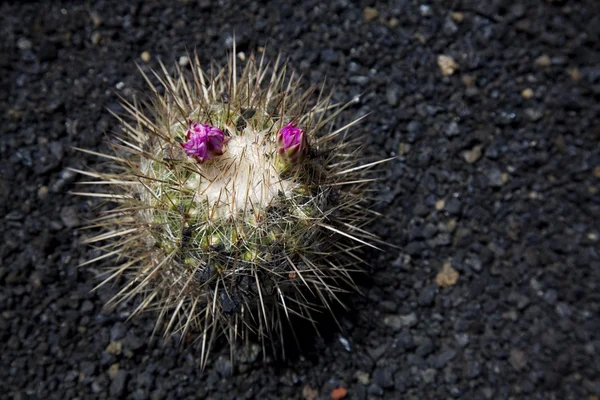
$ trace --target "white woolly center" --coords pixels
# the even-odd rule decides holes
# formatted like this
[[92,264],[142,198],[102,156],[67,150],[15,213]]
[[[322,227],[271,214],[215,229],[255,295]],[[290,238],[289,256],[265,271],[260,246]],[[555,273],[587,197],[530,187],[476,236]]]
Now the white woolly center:
[[232,216],[241,211],[245,214],[253,214],[258,216],[261,211],[270,205],[273,199],[277,197],[280,192],[289,197],[297,184],[293,179],[281,179],[275,165],[277,150],[275,142],[264,137],[264,135],[247,127],[242,135],[234,135],[225,146],[224,154],[200,165],[201,173],[188,181],[187,186],[191,189],[196,188],[198,195],[198,201],[207,200],[211,211],[217,216],[226,218]]

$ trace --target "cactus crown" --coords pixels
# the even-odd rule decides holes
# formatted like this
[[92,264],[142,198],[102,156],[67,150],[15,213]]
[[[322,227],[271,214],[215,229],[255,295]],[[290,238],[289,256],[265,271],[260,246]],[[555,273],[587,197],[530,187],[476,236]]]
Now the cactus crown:
[[118,117],[124,132],[113,145],[115,154],[108,155],[82,150],[110,159],[115,172],[76,171],[98,180],[109,189],[101,193],[81,192],[76,194],[107,198],[119,204],[92,224],[106,229],[101,234],[88,239],[87,243],[109,242],[100,248],[106,253],[85,264],[115,256],[120,263],[110,269],[103,284],[125,274],[129,281],[111,301],[113,305],[140,295],[141,301],[133,314],[148,309],[159,309],[158,326],[163,326],[166,335],[177,333],[181,338],[196,337],[201,346],[203,367],[215,338],[224,333],[231,343],[253,332],[263,340],[281,331],[282,323],[294,315],[310,319],[311,313],[328,307],[348,285],[353,286],[350,273],[361,260],[358,249],[377,239],[362,228],[374,215],[363,207],[368,170],[383,161],[364,164],[357,142],[345,140],[346,133],[358,120],[338,129],[333,128],[333,120],[345,107],[332,104],[331,97],[321,90],[313,101],[314,89],[301,91],[300,79],[286,79],[286,66],[277,62],[271,67],[251,56],[240,75],[236,73],[235,50],[226,68],[210,78],[201,68],[197,56],[191,64],[191,74],[178,68],[174,77],[161,65],[163,72],[154,74],[166,92],[163,96],[142,70],[153,93],[153,102],[140,106],[123,101],[130,118]]

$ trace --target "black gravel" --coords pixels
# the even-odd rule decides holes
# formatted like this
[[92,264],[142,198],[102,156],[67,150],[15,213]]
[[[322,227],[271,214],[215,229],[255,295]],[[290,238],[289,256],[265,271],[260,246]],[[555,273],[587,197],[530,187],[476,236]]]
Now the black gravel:
[[[147,1],[47,2],[3,2],[0,6],[0,230],[3,240],[0,250],[0,391],[11,398],[96,398],[327,399],[336,387],[348,388],[347,398],[592,399],[600,398],[600,102],[600,8],[597,1],[457,1],[333,2]],[[226,349],[216,350],[206,371],[201,373],[198,353],[178,350],[175,344],[149,340],[153,327],[152,314],[126,321],[132,304],[104,312],[102,306],[118,288],[106,287],[92,293],[97,270],[76,267],[90,256],[90,250],[78,244],[89,233],[77,230],[95,204],[68,194],[78,178],[66,167],[101,167],[97,158],[72,151],[71,146],[102,150],[104,135],[117,127],[106,109],[120,112],[117,93],[131,99],[145,84],[134,63],[146,70],[158,66],[158,58],[170,65],[192,49],[204,60],[224,61],[235,33],[241,53],[263,46],[270,60],[281,51],[309,85],[326,81],[336,88],[336,101],[357,100],[344,119],[370,114],[360,128],[367,133],[366,154],[379,157],[400,156],[388,165],[378,189],[377,210],[385,215],[372,228],[395,247],[384,253],[367,253],[373,267],[363,285],[364,296],[352,297],[349,314],[341,315],[343,331],[331,331],[290,363],[263,362],[257,348],[244,349],[245,363],[232,369]],[[444,264],[460,273],[455,284],[440,288],[435,279]],[[459,67],[452,75],[443,76],[436,60],[439,55],[451,56]],[[147,50],[151,58],[147,63],[140,56]]]

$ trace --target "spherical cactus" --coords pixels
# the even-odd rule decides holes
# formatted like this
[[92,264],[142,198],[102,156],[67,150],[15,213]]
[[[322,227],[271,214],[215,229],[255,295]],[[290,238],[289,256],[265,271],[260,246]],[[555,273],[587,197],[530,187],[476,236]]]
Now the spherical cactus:
[[330,96],[312,89],[301,91],[300,79],[287,79],[286,68],[249,58],[241,74],[237,74],[235,51],[226,68],[209,78],[195,57],[188,72],[177,69],[174,75],[154,73],[161,86],[154,86],[146,75],[153,99],[142,106],[123,101],[129,117],[117,116],[125,132],[112,143],[115,153],[108,155],[82,150],[108,159],[114,168],[108,172],[78,171],[106,185],[107,191],[81,194],[107,198],[119,204],[92,223],[105,229],[87,243],[107,242],[101,255],[89,263],[115,256],[119,263],[109,271],[107,282],[123,275],[129,280],[110,303],[115,304],[138,296],[141,300],[134,312],[158,309],[159,323],[167,334],[197,338],[204,363],[215,338],[225,335],[231,344],[252,334],[262,340],[281,334],[283,324],[293,316],[307,318],[329,307],[345,289],[354,287],[351,274],[362,261],[358,250],[378,240],[363,228],[375,214],[364,207],[369,177],[365,174],[381,161],[366,163],[357,140],[346,140],[348,130],[356,121],[334,130],[334,120],[345,107],[332,104]]

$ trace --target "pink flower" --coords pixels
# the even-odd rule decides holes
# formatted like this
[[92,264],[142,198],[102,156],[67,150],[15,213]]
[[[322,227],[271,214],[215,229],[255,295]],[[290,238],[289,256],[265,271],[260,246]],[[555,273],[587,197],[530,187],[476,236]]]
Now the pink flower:
[[193,157],[200,162],[211,160],[215,156],[223,155],[222,146],[230,139],[226,139],[223,132],[219,129],[210,125],[189,121],[189,128],[186,134],[187,141],[181,144],[184,151],[188,156]]
[[292,162],[295,162],[301,160],[305,156],[307,149],[306,139],[304,130],[297,128],[292,121],[280,129],[277,138],[279,149],[279,155]]

